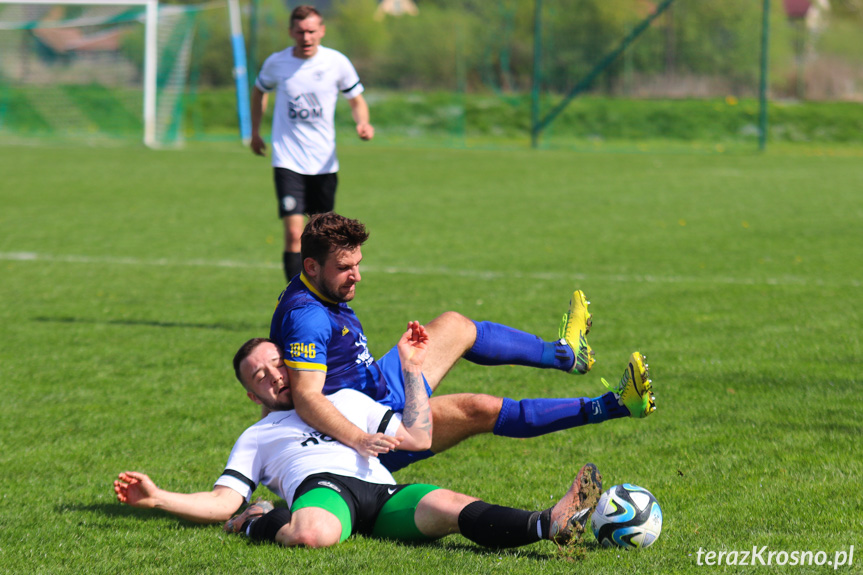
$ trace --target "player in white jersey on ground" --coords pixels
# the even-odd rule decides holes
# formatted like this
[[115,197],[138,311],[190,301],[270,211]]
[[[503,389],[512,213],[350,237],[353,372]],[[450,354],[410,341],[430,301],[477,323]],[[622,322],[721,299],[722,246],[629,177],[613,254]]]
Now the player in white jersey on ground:
[[275,187],[285,231],[283,264],[288,281],[301,271],[300,240],[304,225],[304,216],[331,211],[334,207],[339,165],[336,153],[334,114],[339,93],[348,99],[358,136],[365,141],[374,137],[374,128],[369,122],[369,110],[362,93],[364,88],[353,66],[347,57],[338,51],[319,45],[326,31],[321,14],[312,6],[297,6],[290,15],[290,35],[296,44],[267,58],[256,80],[251,99],[252,136],[250,146],[255,155],[265,155],[266,145],[260,135],[261,120],[267,105],[267,93],[276,91],[276,104],[273,112],[272,147]]
[[[288,371],[278,348],[269,340],[258,338],[243,344],[235,358],[235,369],[251,400],[271,409],[266,417],[246,430],[235,444],[226,467],[212,491],[188,494],[160,490],[144,473],[123,471],[113,483],[118,501],[140,508],[158,508],[191,521],[202,523],[226,522],[225,531],[245,534],[254,540],[276,542],[286,546],[324,547],[340,543],[354,532],[401,541],[429,541],[456,532],[479,544],[492,547],[514,547],[545,539],[566,543],[580,535],[601,494],[601,476],[593,464],[583,466],[569,490],[555,506],[539,512],[492,505],[469,496],[430,485],[397,483],[376,457],[361,457],[356,451],[314,430],[302,421],[293,409]],[[397,345],[405,379],[406,402],[403,416],[353,390],[342,390],[328,397],[351,422],[395,443],[399,449],[425,450],[431,443],[432,419],[421,371],[428,348],[428,333],[416,322],[411,322]],[[268,502],[255,502],[233,519],[229,519],[250,497],[260,482],[286,501],[290,507],[276,509]]]

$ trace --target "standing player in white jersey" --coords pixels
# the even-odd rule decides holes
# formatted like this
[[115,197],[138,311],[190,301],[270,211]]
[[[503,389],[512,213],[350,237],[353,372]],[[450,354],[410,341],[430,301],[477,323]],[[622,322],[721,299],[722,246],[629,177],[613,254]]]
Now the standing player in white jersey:
[[288,281],[301,271],[300,239],[305,223],[304,216],[334,210],[337,183],[338,161],[336,153],[334,115],[339,93],[348,99],[358,136],[365,141],[374,137],[374,128],[369,122],[369,109],[362,95],[364,89],[353,66],[347,57],[335,50],[319,45],[326,31],[321,14],[312,6],[297,6],[290,16],[290,35],[296,45],[273,54],[266,59],[256,80],[251,99],[252,135],[250,146],[255,155],[265,155],[266,145],[260,135],[261,120],[267,105],[267,93],[276,91],[272,133],[272,161],[279,214],[284,224],[285,235],[283,266]]

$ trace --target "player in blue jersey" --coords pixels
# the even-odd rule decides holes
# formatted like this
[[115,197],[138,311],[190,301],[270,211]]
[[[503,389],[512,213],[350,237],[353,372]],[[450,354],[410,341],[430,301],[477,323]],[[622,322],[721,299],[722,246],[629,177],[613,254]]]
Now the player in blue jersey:
[[[242,533],[255,541],[271,541],[287,546],[325,547],[337,544],[356,532],[369,536],[409,542],[427,542],[456,532],[479,544],[496,548],[521,546],[545,539],[564,544],[582,536],[587,521],[602,493],[602,477],[593,463],[582,467],[566,494],[553,507],[532,511],[490,504],[477,498],[427,484],[399,484],[377,459],[362,459],[356,451],[311,428],[294,411],[289,374],[279,349],[267,339],[252,339],[241,346],[234,358],[234,370],[252,402],[268,406],[272,413],[243,432],[232,449],[226,466],[210,492],[182,493],[160,489],[146,474],[132,471],[121,472],[113,483],[117,500],[133,507],[162,510],[193,522],[208,523],[226,521],[224,528],[228,533]],[[339,412],[377,437],[390,437],[402,450],[423,449],[431,443],[432,425],[429,402],[420,374],[428,351],[428,335],[418,322],[411,322],[396,346],[404,368],[407,406],[402,416],[356,391],[347,388],[327,396]],[[264,485],[287,502],[289,508],[274,509],[270,502],[255,501],[241,514],[229,519],[252,496],[258,485]]]
[[[311,426],[353,448],[364,456],[378,456],[391,471],[444,450],[475,434],[492,432],[506,437],[532,437],[555,431],[626,416],[645,417],[656,408],[644,356],[635,351],[618,386],[598,398],[525,399],[520,401],[481,394],[457,394],[434,396],[430,401],[435,423],[434,441],[430,451],[419,453],[394,452],[394,444],[380,441],[347,420],[325,397],[341,389],[354,389],[399,412],[404,407],[404,388],[398,354],[395,348],[376,361],[369,351],[361,323],[347,303],[353,299],[360,276],[361,247],[369,236],[363,224],[332,212],[313,216],[302,234],[303,272],[286,286],[271,321],[270,338],[281,349],[292,374],[293,395],[297,413]],[[483,365],[517,365],[553,369],[582,374],[590,370],[595,360],[586,339],[592,322],[583,292],[575,291],[560,330],[560,340],[547,342],[536,336],[497,323],[475,321],[455,312],[446,312],[426,325],[431,341],[422,372],[430,397],[459,358]]]

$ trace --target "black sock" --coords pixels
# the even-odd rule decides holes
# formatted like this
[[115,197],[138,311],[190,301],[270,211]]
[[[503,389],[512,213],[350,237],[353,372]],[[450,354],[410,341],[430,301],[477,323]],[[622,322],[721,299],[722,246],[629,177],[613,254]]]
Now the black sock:
[[292,278],[302,271],[302,257],[300,252],[283,252],[283,265],[287,281],[290,282]]
[[476,501],[466,506],[459,515],[458,522],[460,532],[463,536],[480,545],[496,548],[517,547],[535,542],[547,536],[551,514],[547,512],[534,512],[489,504],[482,501]]
[[247,533],[249,538],[254,541],[261,542],[266,541],[275,542],[276,535],[281,528],[290,522],[291,518],[291,510],[284,508],[278,508],[259,517],[248,521],[242,526],[242,531]]

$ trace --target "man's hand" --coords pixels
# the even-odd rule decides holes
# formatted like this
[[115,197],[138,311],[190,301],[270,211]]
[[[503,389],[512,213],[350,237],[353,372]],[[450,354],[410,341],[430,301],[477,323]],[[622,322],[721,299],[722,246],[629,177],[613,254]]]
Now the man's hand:
[[403,369],[414,369],[421,370],[427,354],[429,337],[424,326],[416,321],[410,321],[407,326],[407,330],[401,337],[397,345],[398,352]]
[[253,134],[249,145],[254,154],[261,156],[266,156],[266,144],[259,134]]
[[120,473],[113,483],[117,499],[121,502],[137,508],[150,509],[157,508],[187,520],[199,523],[210,523],[223,522],[230,518],[244,503],[243,495],[231,488],[219,485],[209,492],[187,493],[170,492],[159,488],[146,474],[128,471]]
[[374,129],[372,125],[368,123],[360,123],[356,125],[356,130],[358,135],[361,140],[367,141],[373,139],[374,135]]
[[388,436],[382,433],[368,434],[355,448],[361,456],[366,458],[371,457],[376,457],[381,454],[384,454],[396,449],[401,442],[402,438]]
[[148,509],[156,507],[156,495],[160,490],[151,479],[146,475],[138,472],[127,471],[119,474],[118,479],[114,481],[114,490],[119,501],[134,507]]

